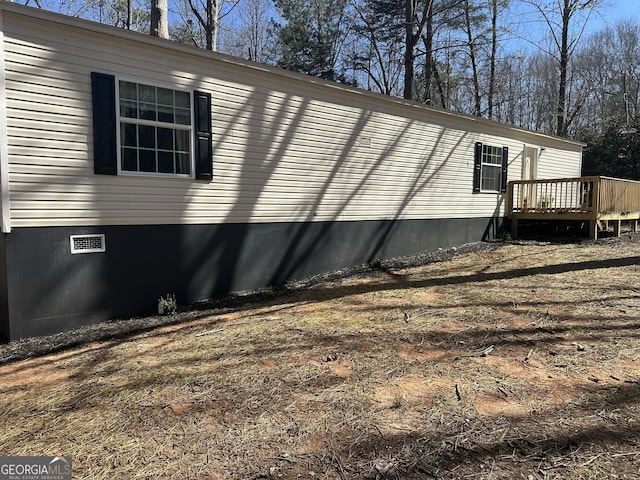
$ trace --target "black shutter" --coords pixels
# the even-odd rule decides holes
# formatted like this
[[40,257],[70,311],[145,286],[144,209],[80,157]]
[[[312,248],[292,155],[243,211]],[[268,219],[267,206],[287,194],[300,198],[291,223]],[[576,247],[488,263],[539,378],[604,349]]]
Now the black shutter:
[[116,115],[115,76],[106,74],[91,72],[92,96],[93,118],[94,152],[94,173],[98,174],[117,175]]
[[195,137],[195,159],[196,165],[195,178],[201,180],[212,180],[212,140],[211,127],[212,123],[211,114],[211,94],[197,91],[194,94]]
[[501,192],[504,193],[507,191],[507,187],[508,161],[508,147],[502,147],[502,161],[501,184]]
[[481,182],[481,168],[483,144],[480,142],[476,142],[475,145],[474,161],[473,180],[473,192],[480,192]]

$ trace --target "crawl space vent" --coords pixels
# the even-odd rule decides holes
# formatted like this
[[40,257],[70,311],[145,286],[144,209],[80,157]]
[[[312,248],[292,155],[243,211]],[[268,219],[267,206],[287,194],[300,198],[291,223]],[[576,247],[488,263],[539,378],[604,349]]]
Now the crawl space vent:
[[70,235],[71,254],[97,253],[106,251],[105,242],[105,234],[93,234],[91,235]]

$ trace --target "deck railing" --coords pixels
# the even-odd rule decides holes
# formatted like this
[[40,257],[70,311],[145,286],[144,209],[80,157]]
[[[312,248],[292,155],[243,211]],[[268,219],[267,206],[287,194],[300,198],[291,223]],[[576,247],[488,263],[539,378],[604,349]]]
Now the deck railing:
[[600,177],[599,181],[598,212],[602,214],[620,213],[625,214],[640,212],[640,182],[628,180],[617,179],[605,177]]
[[599,177],[582,177],[580,178],[573,178],[542,180],[518,181],[511,182],[511,213],[535,214],[542,213],[578,213],[585,214],[593,212],[595,207],[593,200]]
[[547,220],[587,220],[591,222],[592,236],[597,236],[597,228],[608,229],[606,221],[617,221],[619,231],[619,223],[624,220],[634,220],[634,230],[640,217],[640,182],[599,176],[521,181],[509,182],[509,208],[507,213],[516,229],[518,219]]
[[573,213],[596,217],[603,214],[616,214],[640,212],[640,182],[606,177],[593,176],[572,178],[519,181],[510,182],[510,214],[521,215],[554,214]]

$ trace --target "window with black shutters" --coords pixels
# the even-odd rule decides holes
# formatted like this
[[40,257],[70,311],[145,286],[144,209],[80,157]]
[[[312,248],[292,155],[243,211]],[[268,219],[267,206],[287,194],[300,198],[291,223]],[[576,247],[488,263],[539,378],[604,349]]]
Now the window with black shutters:
[[493,146],[477,142],[475,145],[474,161],[473,192],[502,193],[506,192],[507,184],[508,148],[504,146]]
[[204,92],[183,90],[122,79],[117,81],[113,75],[94,72],[92,76],[92,86],[94,134],[94,170],[96,174],[123,174],[185,177],[203,180],[212,180],[211,95]]

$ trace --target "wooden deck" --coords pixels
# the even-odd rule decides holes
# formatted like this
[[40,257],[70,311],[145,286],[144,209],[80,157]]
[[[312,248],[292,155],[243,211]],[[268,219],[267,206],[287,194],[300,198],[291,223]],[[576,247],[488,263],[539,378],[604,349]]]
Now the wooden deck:
[[587,177],[522,181],[513,181],[509,183],[508,198],[509,202],[507,214],[511,221],[511,236],[517,239],[518,231],[518,221],[523,220],[567,220],[588,222],[590,238],[597,238],[599,232],[606,231],[611,225],[615,234],[620,235],[622,222],[628,222],[632,231],[637,231],[640,214],[640,182],[599,176]]

